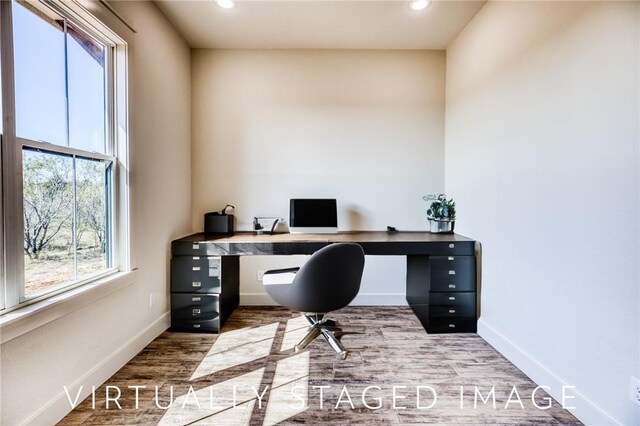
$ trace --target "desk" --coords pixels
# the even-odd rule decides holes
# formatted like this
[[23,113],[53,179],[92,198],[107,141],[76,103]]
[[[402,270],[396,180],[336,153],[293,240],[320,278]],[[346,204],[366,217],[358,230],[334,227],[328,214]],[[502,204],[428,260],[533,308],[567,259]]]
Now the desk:
[[436,234],[421,232],[352,231],[333,234],[289,234],[257,235],[249,232],[236,234],[232,236],[216,236],[199,233],[172,241],[171,280],[172,328],[194,331],[219,332],[221,326],[239,304],[239,257],[249,255],[309,255],[329,244],[340,242],[352,242],[361,245],[366,255],[382,255],[407,256],[406,295],[407,301],[427,331],[431,333],[452,332],[476,332],[476,273],[475,240],[455,234]]

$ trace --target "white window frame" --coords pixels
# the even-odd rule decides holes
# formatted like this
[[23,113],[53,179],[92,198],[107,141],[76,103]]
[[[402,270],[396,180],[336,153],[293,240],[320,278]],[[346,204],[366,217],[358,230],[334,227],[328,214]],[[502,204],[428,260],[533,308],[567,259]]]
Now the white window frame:
[[[105,136],[107,143],[106,155],[17,137],[15,125],[15,100],[12,15],[12,1],[0,1],[0,55],[2,94],[2,146],[0,168],[0,198],[3,215],[0,229],[0,315],[121,272],[130,271],[129,248],[128,149],[127,50],[127,43],[76,3],[53,0],[30,0],[31,3],[42,3],[67,19],[76,26],[94,37],[106,46],[105,63],[106,77]],[[109,161],[113,164],[111,188],[112,212],[111,222],[112,268],[84,280],[80,280],[28,299],[24,296],[24,234],[22,171],[22,153],[24,146],[50,152],[57,152],[78,157]]]

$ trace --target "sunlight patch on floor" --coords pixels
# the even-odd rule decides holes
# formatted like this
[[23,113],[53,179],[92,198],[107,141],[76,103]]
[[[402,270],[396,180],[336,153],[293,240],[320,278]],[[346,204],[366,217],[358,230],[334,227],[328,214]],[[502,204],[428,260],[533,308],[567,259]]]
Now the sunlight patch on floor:
[[307,334],[310,325],[304,316],[298,316],[300,317],[293,318],[287,321],[285,331],[280,350],[283,351],[293,349],[296,344],[301,341],[303,337]]
[[[165,412],[158,425],[183,425],[202,420],[206,424],[225,424],[242,425],[245,420],[250,419],[253,405],[244,403],[251,401],[255,402],[256,396],[254,389],[259,389],[264,372],[264,368],[194,391],[175,398],[170,408]],[[235,403],[236,407],[234,407],[234,392],[235,394]],[[220,418],[216,417],[219,412]]]
[[273,323],[268,325],[252,328],[245,328],[224,333],[219,336],[192,375],[190,380],[194,380],[228,368],[250,362],[269,355],[278,327],[278,323]]
[[310,360],[310,351],[305,351],[277,362],[275,374],[266,409],[263,425],[274,425],[305,411],[308,407],[309,366]]
[[204,426],[248,426],[250,423],[251,417],[256,401],[255,399],[243,404],[237,405],[236,407],[228,409],[191,424],[191,425]]

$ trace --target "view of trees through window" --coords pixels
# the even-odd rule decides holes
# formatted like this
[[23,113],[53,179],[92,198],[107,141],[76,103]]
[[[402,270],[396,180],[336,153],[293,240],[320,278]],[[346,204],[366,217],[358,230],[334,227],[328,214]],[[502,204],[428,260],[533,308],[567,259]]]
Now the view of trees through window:
[[105,271],[111,267],[111,185],[113,160],[110,156],[106,136],[106,47],[96,39],[44,4],[13,2],[13,27],[17,136],[23,140],[24,271],[24,295],[26,299],[85,279]]
[[25,271],[25,295],[29,297],[61,284],[77,281],[107,268],[109,259],[109,243],[107,238],[108,220],[108,187],[110,168],[107,162],[25,149],[23,153],[24,233]]

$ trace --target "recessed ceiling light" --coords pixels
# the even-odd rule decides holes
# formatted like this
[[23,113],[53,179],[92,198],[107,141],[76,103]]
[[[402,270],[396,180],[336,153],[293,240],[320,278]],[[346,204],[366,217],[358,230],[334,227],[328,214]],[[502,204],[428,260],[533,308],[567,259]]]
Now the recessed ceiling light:
[[431,0],[411,0],[409,4],[410,8],[415,11],[423,10],[429,6],[431,2]]
[[225,9],[231,9],[235,7],[236,5],[236,1],[234,0],[215,0],[218,6]]

